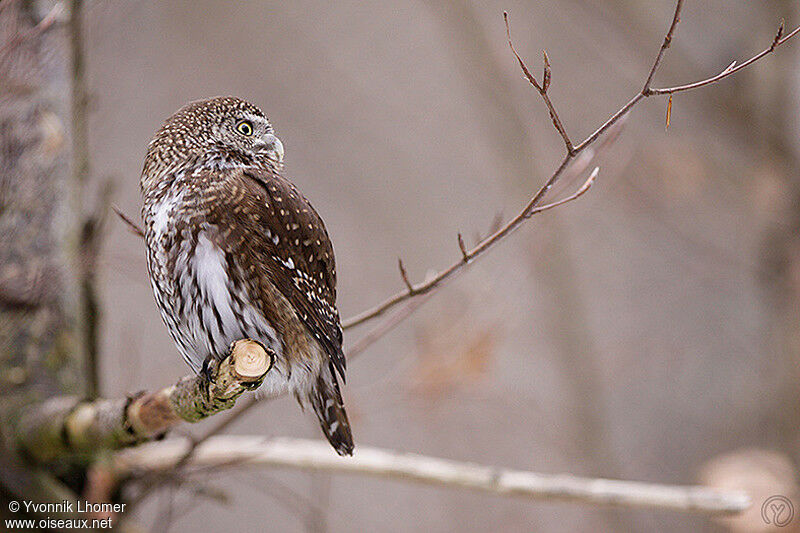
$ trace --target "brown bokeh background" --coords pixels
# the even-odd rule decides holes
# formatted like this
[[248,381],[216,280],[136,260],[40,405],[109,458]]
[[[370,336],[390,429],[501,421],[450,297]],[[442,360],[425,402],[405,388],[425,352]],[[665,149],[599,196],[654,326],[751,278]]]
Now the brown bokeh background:
[[[665,98],[648,99],[635,109],[618,141],[600,156],[600,181],[584,198],[534,219],[350,365],[345,393],[357,443],[515,468],[681,484],[697,482],[709,461],[725,453],[775,453],[789,465],[789,491],[798,441],[797,301],[800,284],[798,233],[798,43],[792,43],[729,81],[675,97],[669,131],[664,129]],[[265,109],[285,147],[287,172],[325,218],[337,252],[341,315],[350,316],[403,287],[395,263],[401,255],[414,281],[458,258],[456,234],[485,234],[496,214],[513,215],[558,164],[564,150],[542,103],[523,78],[506,44],[501,12],[509,11],[516,47],[538,74],[545,48],[553,66],[552,97],[574,139],[584,138],[640,89],[671,17],[673,2],[661,0],[325,2],[95,1],[87,6],[87,66],[90,79],[92,172],[96,179],[113,176],[116,204],[133,216],[140,210],[138,179],[146,144],[165,117],[189,100],[224,94],[243,96]],[[727,527],[701,517],[667,512],[593,509],[577,504],[523,501],[367,478],[248,469],[197,480],[226,491],[227,504],[169,489],[140,512],[143,524],[158,523],[169,501],[175,504],[175,532],[223,530],[235,522],[237,531],[714,531]],[[114,220],[101,259],[103,322],[102,393],[111,396],[167,384],[187,371],[158,316],[147,279],[143,243]],[[800,20],[796,1],[690,1],[655,85],[672,85],[706,77],[768,46],[781,16],[790,28]],[[315,421],[285,397],[249,413],[230,430],[236,433],[319,437]],[[366,329],[347,331],[350,346]]]

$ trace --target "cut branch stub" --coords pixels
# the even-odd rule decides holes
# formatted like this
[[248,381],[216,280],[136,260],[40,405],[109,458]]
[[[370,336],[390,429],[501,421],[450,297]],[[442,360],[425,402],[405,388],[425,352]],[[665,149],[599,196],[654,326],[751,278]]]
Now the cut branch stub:
[[259,382],[274,364],[274,355],[272,351],[267,349],[259,342],[249,339],[242,339],[234,342],[231,348],[231,360],[233,368],[233,372],[242,382]]
[[258,388],[274,362],[274,353],[259,342],[249,339],[234,341],[229,350],[229,356],[221,361],[210,363],[212,380],[208,382],[205,378],[194,376],[184,378],[170,389],[166,389],[171,410],[178,418],[190,422],[195,422],[223,410],[231,409],[237,400],[244,392]]

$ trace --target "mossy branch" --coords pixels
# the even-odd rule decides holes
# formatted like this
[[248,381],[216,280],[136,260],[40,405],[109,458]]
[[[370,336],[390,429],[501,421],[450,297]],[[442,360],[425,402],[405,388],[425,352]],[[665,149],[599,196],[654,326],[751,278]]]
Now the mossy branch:
[[70,396],[56,396],[41,404],[34,405],[25,410],[19,420],[17,430],[17,445],[24,454],[39,463],[72,454],[96,454],[99,449],[117,449],[149,440],[182,422],[195,422],[233,407],[240,396],[259,387],[274,363],[274,353],[259,343],[248,338],[233,343],[225,359],[218,363],[212,363],[209,369],[211,381],[200,375],[185,376],[175,384],[157,391],[141,393],[128,398],[86,401]]

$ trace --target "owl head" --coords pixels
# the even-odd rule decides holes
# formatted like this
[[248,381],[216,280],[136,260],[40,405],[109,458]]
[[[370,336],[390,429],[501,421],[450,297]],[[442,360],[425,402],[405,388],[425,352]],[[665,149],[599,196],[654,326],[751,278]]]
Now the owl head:
[[155,178],[163,177],[165,173],[175,172],[183,166],[206,166],[210,168],[222,168],[240,165],[281,165],[284,153],[282,142],[274,135],[272,126],[262,111],[253,104],[235,97],[216,97],[187,104],[166,120],[149,145],[143,175]]

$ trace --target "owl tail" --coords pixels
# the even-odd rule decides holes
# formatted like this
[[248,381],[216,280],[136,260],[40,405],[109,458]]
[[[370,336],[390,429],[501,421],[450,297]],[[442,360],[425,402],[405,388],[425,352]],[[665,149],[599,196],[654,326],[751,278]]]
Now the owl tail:
[[337,379],[334,373],[332,364],[324,365],[315,386],[309,393],[308,398],[320,422],[321,427],[330,444],[334,447],[339,455],[352,455],[354,446],[351,430],[344,406]]

